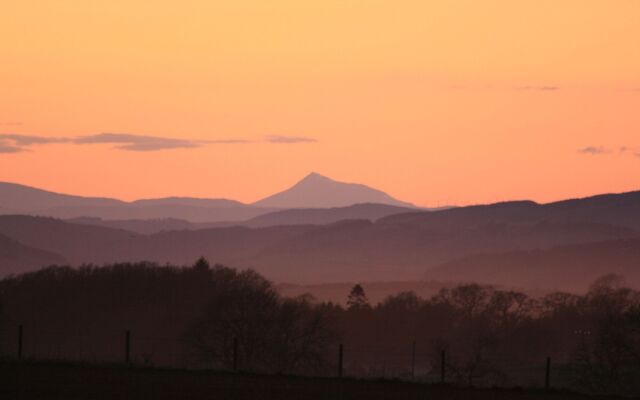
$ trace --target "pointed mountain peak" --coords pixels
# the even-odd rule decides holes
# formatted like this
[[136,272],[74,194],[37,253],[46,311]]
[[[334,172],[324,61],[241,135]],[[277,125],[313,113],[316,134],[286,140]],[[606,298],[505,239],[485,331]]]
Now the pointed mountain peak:
[[381,191],[359,184],[340,182],[314,172],[312,172],[288,189],[259,201],[253,204],[263,207],[282,208],[318,208],[343,207],[363,203],[374,203],[401,206],[405,207],[413,205],[395,199]]
[[297,183],[299,184],[305,182],[330,182],[334,180],[315,172],[312,172],[306,176],[301,180]]

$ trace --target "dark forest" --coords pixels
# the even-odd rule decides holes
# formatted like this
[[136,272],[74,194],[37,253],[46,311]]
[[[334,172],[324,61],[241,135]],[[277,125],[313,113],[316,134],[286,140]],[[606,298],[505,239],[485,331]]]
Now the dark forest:
[[[335,377],[340,346],[343,350],[345,376],[400,378],[437,383],[442,372],[443,356],[447,382],[468,386],[541,386],[547,356],[552,364],[552,383],[593,393],[639,394],[637,378],[640,364],[640,292],[625,287],[622,277],[610,274],[595,281],[585,295],[557,292],[534,298],[520,292],[467,283],[444,289],[430,298],[420,298],[412,292],[397,293],[376,304],[370,304],[360,284],[345,294],[346,306],[315,301],[311,295],[283,298],[269,281],[252,271],[238,271],[200,259],[193,266],[181,267],[143,263],[100,266],[52,267],[3,279],[0,284],[2,354],[13,358],[18,350],[18,330],[22,330],[21,357],[39,359],[60,359],[109,363],[129,362],[141,365]],[[125,336],[130,342],[125,356]]]

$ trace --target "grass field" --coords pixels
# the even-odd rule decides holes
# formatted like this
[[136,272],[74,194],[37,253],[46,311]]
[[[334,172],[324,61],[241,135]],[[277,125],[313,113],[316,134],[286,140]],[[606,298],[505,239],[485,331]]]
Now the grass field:
[[554,391],[547,392],[518,389],[476,389],[383,380],[374,381],[350,379],[292,377],[181,370],[57,363],[0,361],[0,398],[37,400],[60,399],[70,400],[117,399],[278,399],[314,400],[319,399],[343,400],[350,399],[432,399],[437,400],[500,399],[603,399],[608,397],[590,397],[574,393]]

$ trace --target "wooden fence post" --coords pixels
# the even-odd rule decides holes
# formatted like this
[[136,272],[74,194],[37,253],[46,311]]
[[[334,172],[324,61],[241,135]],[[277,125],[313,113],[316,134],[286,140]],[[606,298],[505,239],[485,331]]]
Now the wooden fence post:
[[343,374],[343,344],[341,344],[339,345],[338,364],[338,377],[341,378],[342,378]]
[[239,344],[238,339],[236,336],[233,341],[233,371],[237,373],[238,367],[238,356]]
[[23,325],[19,325],[18,330],[18,348],[17,353],[18,359],[22,359],[23,353]]
[[415,376],[415,371],[416,347],[416,343],[415,339],[412,343],[412,349],[411,368],[411,376],[412,380]]
[[446,361],[446,354],[444,348],[441,352],[441,383],[443,384],[445,383]]
[[131,347],[130,344],[131,334],[130,330],[127,330],[125,336],[125,363],[128,364],[130,363],[130,351]]
[[549,390],[550,388],[550,371],[551,363],[551,359],[549,356],[546,358],[546,362],[545,381],[545,390]]

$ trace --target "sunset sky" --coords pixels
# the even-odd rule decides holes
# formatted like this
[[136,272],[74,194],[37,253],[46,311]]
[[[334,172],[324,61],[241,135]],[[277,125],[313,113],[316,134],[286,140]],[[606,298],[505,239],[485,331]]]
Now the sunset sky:
[[421,205],[464,204],[528,198],[540,201],[640,189],[640,0],[467,0],[218,1],[208,0],[154,1],[19,0],[2,2],[0,9],[0,179],[67,193],[133,199],[171,195],[232,198],[249,203],[286,187],[313,171],[343,181],[363,183],[384,190],[395,197]]

